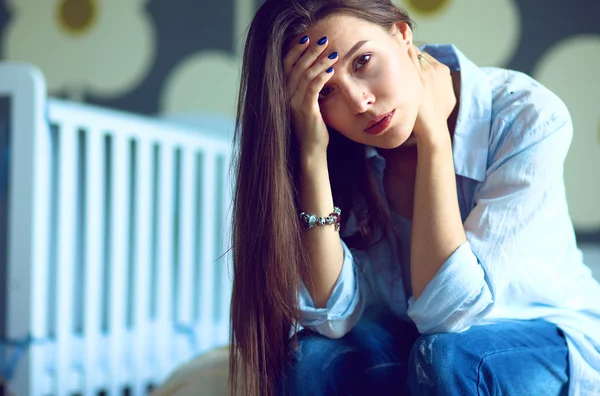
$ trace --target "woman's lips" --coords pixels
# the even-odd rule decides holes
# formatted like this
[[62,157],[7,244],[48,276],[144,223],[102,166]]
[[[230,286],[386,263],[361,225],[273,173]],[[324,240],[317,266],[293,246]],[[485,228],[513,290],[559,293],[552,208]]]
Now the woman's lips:
[[376,135],[381,133],[387,129],[387,128],[390,124],[392,119],[395,112],[395,110],[394,110],[389,113],[383,116],[379,121],[368,127],[365,131],[366,132],[372,135]]

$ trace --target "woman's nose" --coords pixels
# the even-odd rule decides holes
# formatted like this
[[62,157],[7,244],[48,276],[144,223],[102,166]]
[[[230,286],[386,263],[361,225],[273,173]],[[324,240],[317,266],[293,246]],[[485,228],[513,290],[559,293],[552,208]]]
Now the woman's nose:
[[375,98],[373,94],[366,90],[362,89],[358,89],[353,92],[349,92],[349,98],[351,110],[354,114],[358,114],[366,112],[375,102]]

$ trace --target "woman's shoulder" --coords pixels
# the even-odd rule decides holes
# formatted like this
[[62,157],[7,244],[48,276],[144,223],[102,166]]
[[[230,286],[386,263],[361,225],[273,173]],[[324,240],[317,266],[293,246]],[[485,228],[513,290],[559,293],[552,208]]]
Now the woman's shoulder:
[[492,93],[492,119],[501,119],[506,123],[511,125],[516,124],[531,128],[557,116],[568,116],[569,112],[565,104],[556,94],[529,75],[518,71],[496,68],[482,68],[488,77]]
[[552,133],[563,131],[566,139],[570,141],[572,130],[572,125],[569,112],[565,104],[555,93],[527,74],[517,71],[506,69],[489,67],[482,68],[490,83],[492,99],[492,124],[490,144],[497,146],[508,140],[526,145],[533,144]]

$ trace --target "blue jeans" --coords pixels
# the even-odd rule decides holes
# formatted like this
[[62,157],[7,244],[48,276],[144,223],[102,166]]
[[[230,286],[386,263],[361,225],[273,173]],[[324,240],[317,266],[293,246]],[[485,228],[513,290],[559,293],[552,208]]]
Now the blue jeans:
[[299,332],[297,348],[293,350],[286,373],[279,386],[279,393],[283,395],[518,395],[568,395],[568,348],[562,332],[554,325],[541,320],[527,321],[503,321],[489,326],[475,326],[463,333],[444,333],[420,335],[414,325],[393,317],[362,319],[350,332],[340,339],[329,339],[309,330]]

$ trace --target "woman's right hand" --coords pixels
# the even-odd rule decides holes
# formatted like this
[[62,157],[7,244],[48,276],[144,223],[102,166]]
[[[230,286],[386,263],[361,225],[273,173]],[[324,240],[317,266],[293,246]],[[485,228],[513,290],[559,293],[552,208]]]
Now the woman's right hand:
[[329,142],[329,134],[321,113],[318,100],[321,90],[334,73],[333,65],[338,59],[338,53],[334,52],[316,61],[329,45],[326,37],[321,38],[316,44],[310,46],[310,39],[305,36],[291,48],[284,60],[284,68],[286,83],[286,95],[291,112],[293,126],[298,142],[303,153],[325,153]]

